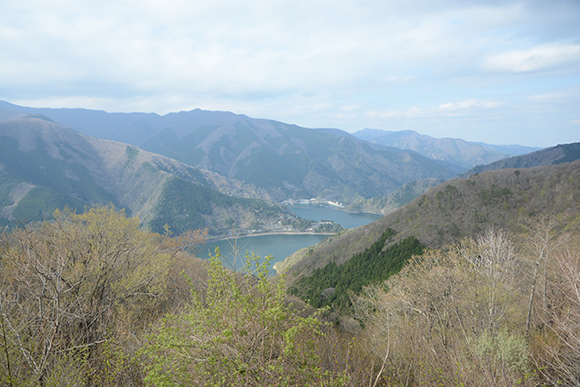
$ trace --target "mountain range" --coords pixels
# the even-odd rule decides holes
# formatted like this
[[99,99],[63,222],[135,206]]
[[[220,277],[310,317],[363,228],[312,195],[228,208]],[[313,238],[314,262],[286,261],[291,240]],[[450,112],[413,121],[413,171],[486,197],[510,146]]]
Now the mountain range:
[[387,214],[405,205],[417,197],[425,192],[431,187],[433,187],[445,181],[444,179],[432,178],[425,178],[406,183],[389,194],[385,196],[368,199],[358,198],[346,207],[348,211],[355,212],[365,212]]
[[[577,385],[579,322],[580,143],[566,144],[469,168],[471,164],[500,150],[473,152],[473,143],[441,150],[442,142],[417,136],[416,150],[400,150],[365,141],[338,129],[310,129],[223,112],[192,111],[167,115],[121,114],[79,110],[28,109],[0,102],[0,226],[2,269],[3,335],[0,377],[5,383],[69,385],[83,383],[121,385],[177,381],[187,384],[229,380],[231,385],[273,383],[305,385],[309,383],[399,385]],[[302,223],[275,200],[311,194],[345,201],[349,209],[381,208],[387,214],[371,224],[338,232],[319,244],[299,251],[274,267],[287,275],[288,282],[270,281],[267,266],[252,255],[242,273],[227,270],[217,255],[207,264],[182,250],[204,238],[198,233],[175,239],[158,237],[137,229],[138,223],[111,209],[112,205],[140,218],[143,228],[163,233],[168,225],[175,234],[207,227],[211,236],[222,236],[233,230]],[[66,212],[56,219],[22,229],[18,225],[49,218],[53,210],[67,206],[76,212],[92,205],[109,205],[77,215]],[[77,125],[93,131],[113,138],[98,138],[77,130]],[[439,161],[418,153],[438,150]],[[154,152],[171,154],[190,164]],[[277,345],[263,346],[265,337]],[[288,379],[288,370],[301,377]],[[112,353],[105,343],[115,343]]]
[[[235,228],[246,229],[279,222],[291,216],[286,209],[273,202],[290,199],[315,197],[321,199],[345,202],[350,210],[383,210],[388,213],[404,205],[430,188],[466,170],[468,166],[531,149],[519,146],[494,146],[467,142],[459,139],[435,139],[411,131],[393,132],[366,129],[353,135],[337,129],[308,129],[271,120],[257,119],[228,112],[211,112],[198,110],[160,115],[149,113],[112,113],[82,109],[47,109],[23,107],[0,101],[0,192],[0,221],[4,224],[39,220],[65,205],[78,209],[95,203],[111,203],[139,217],[147,228],[160,232],[166,223],[176,231],[207,227],[212,235],[222,235]],[[577,144],[569,144],[502,160],[464,172],[466,177],[488,169],[554,164],[574,160],[580,152]],[[384,144],[396,145],[408,149],[398,149]]]
[[377,129],[364,129],[352,134],[361,139],[377,144],[415,151],[425,156],[457,165],[465,169],[470,169],[478,165],[483,165],[512,156],[520,155],[539,150],[540,148],[522,146],[520,145],[495,145],[473,142],[469,142],[462,139],[450,138],[444,138],[438,139],[427,135],[423,135],[411,130],[395,131],[388,131]]
[[371,144],[340,130],[331,131],[308,129],[271,120],[257,119],[228,112],[210,112],[197,109],[187,112],[171,113],[163,116],[143,113],[111,113],[81,109],[45,109],[21,107],[3,102],[0,106],[0,118],[6,119],[24,113],[41,114],[90,136],[127,143],[149,151],[167,156],[192,166],[213,171],[225,177],[240,180],[266,190],[273,199],[279,200],[317,197],[323,199],[349,203],[357,197],[368,198],[386,195],[407,182],[424,178],[449,178],[466,169],[426,157],[416,152]]
[[479,165],[464,173],[458,176],[465,177],[477,173],[508,168],[526,168],[538,166],[553,165],[560,164],[576,160],[580,158],[580,143],[572,143],[568,144],[562,144],[549,148],[529,153],[524,155],[507,158],[485,165]]
[[87,205],[111,203],[119,208],[124,208],[131,215],[139,217],[144,227],[161,233],[167,223],[175,233],[208,227],[210,234],[221,234],[236,229],[241,229],[267,222],[276,222],[290,214],[282,206],[258,198],[269,198],[266,192],[245,183],[225,178],[215,173],[198,169],[165,157],[122,143],[90,137],[57,123],[46,117],[34,115],[25,115],[0,122],[0,223],[5,224],[14,224],[40,220],[51,215],[54,210],[66,206],[79,210]]

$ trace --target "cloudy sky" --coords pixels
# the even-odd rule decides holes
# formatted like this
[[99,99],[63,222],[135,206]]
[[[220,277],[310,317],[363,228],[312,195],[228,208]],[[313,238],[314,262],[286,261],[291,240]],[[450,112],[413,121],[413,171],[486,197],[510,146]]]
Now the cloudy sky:
[[580,141],[580,0],[447,0],[211,0],[0,0],[0,99],[20,105],[40,107],[80,107],[117,112],[135,111],[165,113],[196,108],[231,111],[259,118],[269,118],[306,127],[334,127],[352,132],[365,128],[392,130],[410,129],[436,137],[455,137],[498,144],[515,143],[540,147]]

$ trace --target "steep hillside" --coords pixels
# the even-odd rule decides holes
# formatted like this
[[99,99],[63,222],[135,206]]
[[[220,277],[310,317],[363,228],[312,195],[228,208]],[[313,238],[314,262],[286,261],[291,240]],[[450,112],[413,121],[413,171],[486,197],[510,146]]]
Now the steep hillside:
[[167,222],[175,232],[208,227],[211,234],[217,234],[266,222],[274,222],[287,215],[286,211],[276,204],[261,200],[227,196],[219,191],[246,196],[259,197],[265,195],[260,190],[242,183],[226,179],[214,173],[205,172],[170,159],[121,143],[89,137],[56,123],[45,117],[27,115],[0,123],[0,220],[3,224],[34,221],[51,215],[54,209],[68,206],[82,210],[85,205],[113,203],[117,207],[126,208],[129,213],[139,217],[144,226],[156,231],[161,231]]
[[387,214],[405,205],[417,197],[425,192],[431,187],[435,186],[443,182],[443,179],[429,178],[417,180],[405,184],[386,196],[367,199],[358,198],[346,208],[348,211],[359,212],[369,212]]
[[80,109],[43,109],[23,108],[5,103],[0,106],[4,116],[20,111],[42,114],[89,135],[133,144],[149,151],[165,155],[192,166],[213,171],[225,176],[246,182],[266,190],[277,200],[318,197],[323,199],[347,202],[358,196],[369,198],[386,195],[407,182],[425,178],[449,178],[461,170],[413,152],[369,144],[343,132],[339,135],[331,131],[313,130],[270,120],[256,119],[227,112],[211,112],[198,110],[163,115],[135,113],[128,114],[100,112]]
[[[580,159],[580,143],[574,143],[570,144],[565,144],[499,160],[486,165],[479,165],[457,176],[458,178],[465,177],[482,172],[507,168],[526,168],[564,163]],[[357,211],[381,212],[384,214],[391,212],[407,203],[424,192],[430,187],[443,181],[440,179],[421,179],[417,181],[407,183],[393,192],[386,196],[367,199],[357,199],[349,206],[349,210]],[[480,144],[484,146],[502,148],[520,152],[530,148],[518,146],[493,146],[485,144]],[[365,129],[367,130],[359,132],[369,137],[377,130]],[[405,131],[403,132],[391,132],[394,134],[401,134],[412,131]],[[418,136],[425,137],[412,132],[414,137]],[[455,140],[453,141],[463,142],[463,140]],[[383,133],[385,131],[377,131]]]
[[377,144],[399,148],[413,150],[425,156],[458,165],[465,169],[470,169],[478,165],[487,164],[513,155],[517,155],[532,152],[539,148],[517,146],[497,146],[480,143],[469,142],[461,139],[447,138],[438,139],[427,135],[422,135],[414,131],[409,130],[399,131],[387,131],[376,129],[364,129],[353,134],[359,138]]
[[554,147],[539,150],[525,155],[515,156],[485,165],[480,165],[462,174],[461,177],[466,177],[472,174],[508,168],[527,168],[539,166],[554,165],[574,161],[580,159],[580,143],[572,143],[570,144],[561,144]]
[[339,236],[332,237],[317,245],[297,252],[275,267],[278,273],[288,269],[291,276],[297,276],[308,273],[314,269],[323,267],[330,262],[341,264],[376,242],[387,228],[395,230],[397,236],[393,241],[413,236],[418,238],[421,243],[430,247],[440,247],[463,237],[475,235],[484,231],[491,226],[519,231],[518,227],[535,216],[554,214],[566,219],[578,220],[580,205],[580,161],[556,165],[517,170],[507,169],[487,172],[443,183],[430,189],[407,205],[368,225],[346,231]]

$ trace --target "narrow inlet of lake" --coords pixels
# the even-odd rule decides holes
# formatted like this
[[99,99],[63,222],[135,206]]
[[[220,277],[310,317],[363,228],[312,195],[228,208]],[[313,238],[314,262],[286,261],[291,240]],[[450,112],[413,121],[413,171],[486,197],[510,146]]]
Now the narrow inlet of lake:
[[[273,255],[270,265],[270,274],[275,274],[272,266],[298,250],[315,244],[327,238],[327,235],[307,234],[272,234],[268,235],[248,236],[210,242],[200,247],[196,256],[202,258],[208,258],[210,254],[214,254],[216,247],[218,247],[225,265],[231,268],[239,269],[243,264],[243,258],[248,253],[254,253],[262,257]],[[297,215],[305,219],[320,221],[325,220],[331,220],[348,229],[364,225],[379,219],[382,215],[365,213],[348,213],[337,208],[325,205],[301,204],[287,207]]]

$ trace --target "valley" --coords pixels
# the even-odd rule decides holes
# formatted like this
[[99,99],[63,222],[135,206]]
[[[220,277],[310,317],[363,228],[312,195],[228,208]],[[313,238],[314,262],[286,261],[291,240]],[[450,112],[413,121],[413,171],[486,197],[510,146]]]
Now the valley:
[[164,115],[133,113],[110,113],[78,109],[49,109],[27,108],[4,103],[0,108],[2,115],[13,118],[23,114],[40,114],[89,136],[130,144],[143,150],[160,154],[201,170],[209,170],[226,178],[243,182],[254,191],[265,192],[270,199],[280,202],[288,199],[317,198],[321,200],[348,203],[357,198],[369,198],[386,195],[403,184],[421,178],[449,178],[466,169],[452,164],[431,159],[416,152],[373,144],[360,140],[346,132],[310,129],[271,120],[255,119],[240,114],[195,110]]
[[269,380],[273,383],[290,376],[295,385],[323,382],[335,386],[386,385],[480,384],[482,376],[493,385],[573,385],[580,377],[575,368],[580,355],[580,301],[577,296],[580,261],[580,143],[563,144],[540,150],[519,146],[495,146],[456,139],[437,139],[414,132],[361,131],[352,135],[336,129],[312,129],[225,112],[193,111],[167,114],[117,113],[72,109],[35,109],[0,102],[0,300],[1,324],[0,341],[0,383],[24,382],[70,384],[63,375],[85,375],[90,385],[206,383],[214,372],[230,382]]
[[426,1],[142,1],[0,0],[0,387],[580,387],[580,0]]
[[[305,232],[293,231],[286,229],[269,229],[269,233],[253,233],[249,235],[231,236],[227,238],[209,242],[199,248],[198,256],[206,257],[214,253],[216,247],[219,248],[224,260],[228,262],[237,262],[236,268],[240,270],[245,253],[255,253],[263,258],[267,255],[273,255],[271,262],[272,267],[270,273],[275,274],[275,265],[293,253],[303,248],[307,248],[322,241],[337,233],[334,232],[328,233],[320,232],[316,233],[311,230]],[[379,219],[382,215],[363,213],[348,213],[335,207],[325,205],[305,204],[288,205],[288,209],[301,218],[321,223],[331,221],[340,226],[341,230],[358,227],[372,222]]]

